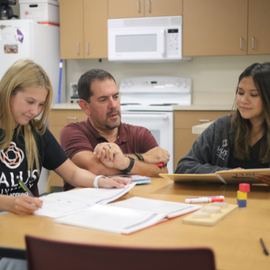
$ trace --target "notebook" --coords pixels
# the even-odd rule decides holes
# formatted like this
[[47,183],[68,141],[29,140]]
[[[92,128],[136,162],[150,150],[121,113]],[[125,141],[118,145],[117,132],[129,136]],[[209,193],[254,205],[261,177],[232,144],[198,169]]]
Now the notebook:
[[131,183],[133,184],[127,185],[123,188],[119,189],[114,188],[110,189],[100,188],[99,189],[93,188],[87,188],[75,189],[70,191],[64,192],[60,192],[52,193],[46,196],[40,197],[43,201],[43,207],[33,213],[37,215],[45,216],[55,218],[73,213],[79,211],[86,209],[96,204],[106,204],[117,199],[125,194],[132,188],[135,186],[135,183]]
[[134,197],[129,199],[104,205],[96,205],[83,211],[63,217],[55,219],[54,222],[64,224],[99,230],[122,234],[129,234],[178,216],[186,214],[200,209],[203,206],[157,200],[147,199],[139,197]]
[[111,177],[121,177],[130,179],[132,182],[137,184],[138,185],[143,184],[147,184],[151,183],[151,177],[144,176],[138,175],[131,175],[123,174],[125,175],[120,175],[108,176]]

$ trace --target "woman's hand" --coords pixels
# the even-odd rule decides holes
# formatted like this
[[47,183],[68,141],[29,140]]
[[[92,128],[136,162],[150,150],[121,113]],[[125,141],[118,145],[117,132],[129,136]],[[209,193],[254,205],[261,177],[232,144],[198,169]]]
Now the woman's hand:
[[12,212],[16,214],[31,214],[35,211],[42,207],[43,201],[38,198],[34,197],[31,197],[24,194],[23,194],[16,197],[12,197],[11,199],[10,206],[8,210],[8,211]]
[[127,185],[133,183],[128,178],[118,177],[107,178],[101,177],[98,181],[98,187],[101,188],[122,188],[126,186]]
[[255,178],[267,184],[268,185],[270,185],[270,175],[264,175],[260,174]]

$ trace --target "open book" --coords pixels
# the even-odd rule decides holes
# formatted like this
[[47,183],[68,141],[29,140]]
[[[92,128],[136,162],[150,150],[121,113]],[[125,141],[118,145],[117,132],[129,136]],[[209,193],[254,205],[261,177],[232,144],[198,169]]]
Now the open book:
[[69,191],[52,193],[46,196],[40,197],[43,201],[43,206],[38,210],[34,212],[34,214],[44,216],[55,218],[73,213],[79,211],[86,209],[96,204],[105,204],[115,200],[127,193],[129,190],[135,186],[135,183],[131,183],[133,184],[127,185],[123,188],[119,189],[108,189],[102,188],[98,189],[94,188],[86,188],[76,189]]
[[162,177],[167,179],[172,180],[175,182],[196,182],[221,183],[228,184],[251,183],[263,183],[259,180],[255,178],[260,174],[266,175],[270,175],[270,168],[268,169],[253,169],[233,170],[217,171],[216,173],[210,174],[158,174]]
[[134,197],[129,199],[105,205],[96,205],[83,211],[74,214],[59,218],[54,220],[54,222],[64,224],[76,226],[122,234],[129,234],[167,220],[174,217],[178,216],[198,210],[202,206],[197,205],[173,202],[157,200],[147,199],[139,197]]

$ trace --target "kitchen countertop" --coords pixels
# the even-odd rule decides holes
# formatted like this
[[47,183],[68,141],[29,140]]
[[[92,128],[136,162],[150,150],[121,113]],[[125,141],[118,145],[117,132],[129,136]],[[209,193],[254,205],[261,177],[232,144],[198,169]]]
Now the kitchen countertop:
[[[174,111],[230,111],[232,107],[231,105],[225,105],[215,104],[217,105],[209,104],[210,105],[202,104],[204,105],[199,105],[181,106],[179,105],[173,106]],[[52,104],[51,109],[62,110],[79,110],[81,109],[79,105],[76,103],[62,103],[58,104]]]
[[209,122],[202,124],[194,126],[192,126],[192,134],[201,134],[207,127],[213,123],[213,121]]

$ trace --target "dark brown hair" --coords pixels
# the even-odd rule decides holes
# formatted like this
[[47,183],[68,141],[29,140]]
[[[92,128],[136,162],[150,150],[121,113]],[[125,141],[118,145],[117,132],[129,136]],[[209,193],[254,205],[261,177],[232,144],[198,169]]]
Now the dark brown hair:
[[[240,76],[239,75],[238,85],[243,78],[248,77],[252,77],[257,90],[261,98],[264,116],[265,121],[264,121],[263,125],[265,132],[265,136],[263,136],[260,148],[260,152],[259,156],[260,162],[265,163],[270,161],[270,109],[270,62],[266,62],[262,64],[255,63],[246,68]],[[245,160],[249,160],[249,144],[252,125],[249,119],[242,118],[238,110],[236,110],[232,117],[231,121],[233,125],[234,129],[234,141],[235,145],[234,152],[234,156],[239,159]],[[237,88],[236,94],[238,90]]]

